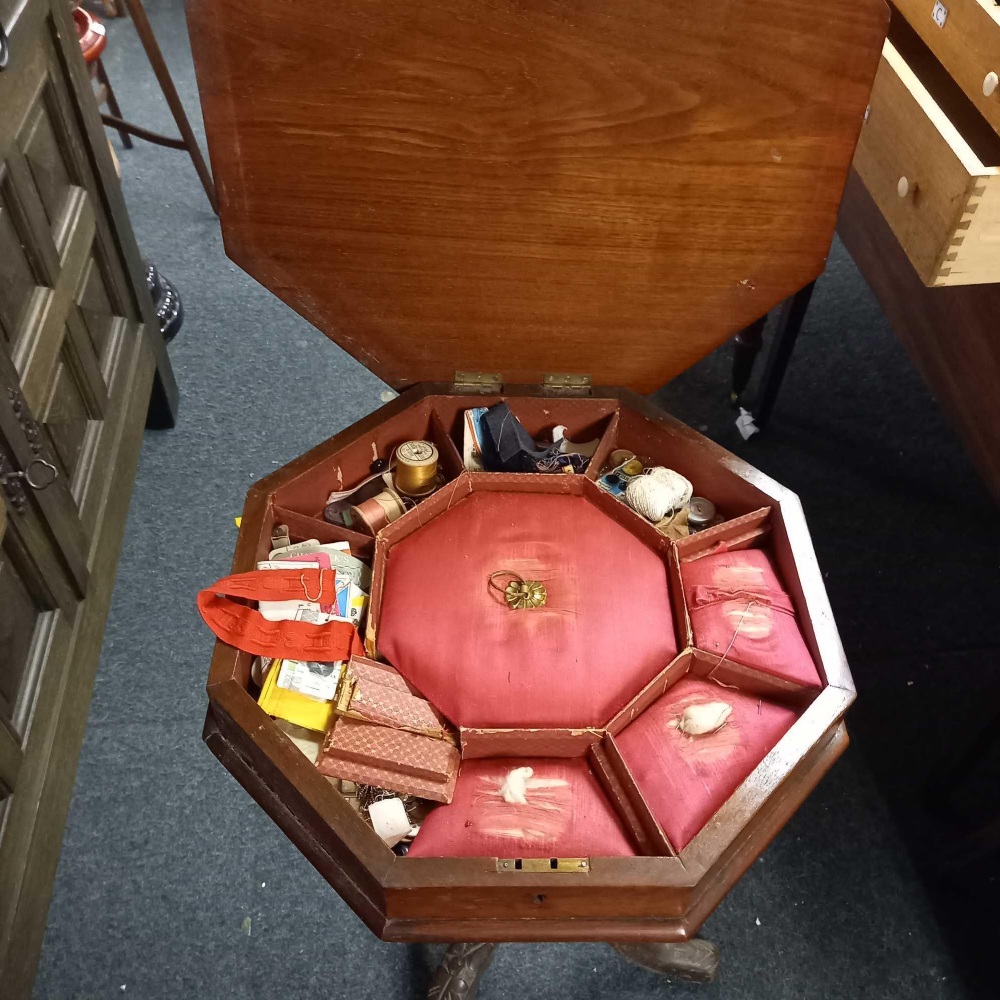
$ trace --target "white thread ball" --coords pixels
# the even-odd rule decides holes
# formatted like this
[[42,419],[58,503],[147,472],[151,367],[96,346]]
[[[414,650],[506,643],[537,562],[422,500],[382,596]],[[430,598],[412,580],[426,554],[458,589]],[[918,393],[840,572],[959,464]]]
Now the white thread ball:
[[526,793],[528,780],[535,774],[532,767],[517,767],[508,772],[500,788],[500,793],[505,802],[509,804],[516,804],[527,805]]
[[626,489],[625,499],[628,505],[638,513],[655,524],[663,519],[670,511],[676,511],[689,502],[693,493],[693,486],[687,479],[675,471],[661,467],[655,467],[630,481]]

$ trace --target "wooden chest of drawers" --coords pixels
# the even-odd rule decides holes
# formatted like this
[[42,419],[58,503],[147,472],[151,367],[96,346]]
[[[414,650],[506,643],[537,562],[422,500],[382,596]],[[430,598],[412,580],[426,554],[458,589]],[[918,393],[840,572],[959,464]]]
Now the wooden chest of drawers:
[[[983,79],[974,87],[960,87],[957,81],[978,73],[957,49],[944,45],[945,36],[954,40],[960,27],[949,15],[944,29],[923,27],[920,34],[899,15],[894,18],[872,92],[869,109],[853,164],[925,285],[934,286],[988,283],[1000,280],[1000,136],[997,132],[997,99],[983,96]],[[1000,33],[991,10],[983,33],[997,41]],[[941,63],[924,41],[927,36],[951,61]],[[953,79],[951,62],[962,69]],[[972,0],[969,9],[985,6]]]

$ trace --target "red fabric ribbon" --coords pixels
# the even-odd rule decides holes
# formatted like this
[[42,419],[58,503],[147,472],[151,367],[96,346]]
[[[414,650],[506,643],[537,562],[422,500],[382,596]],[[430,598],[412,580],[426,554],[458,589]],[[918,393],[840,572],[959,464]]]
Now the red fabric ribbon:
[[332,662],[349,659],[352,654],[365,655],[356,627],[347,622],[335,621],[320,625],[297,621],[267,621],[256,609],[231,598],[261,601],[306,600],[322,604],[336,604],[336,574],[334,570],[307,569],[257,570],[225,577],[199,593],[197,603],[202,618],[218,639],[238,649],[260,656],[322,662]]

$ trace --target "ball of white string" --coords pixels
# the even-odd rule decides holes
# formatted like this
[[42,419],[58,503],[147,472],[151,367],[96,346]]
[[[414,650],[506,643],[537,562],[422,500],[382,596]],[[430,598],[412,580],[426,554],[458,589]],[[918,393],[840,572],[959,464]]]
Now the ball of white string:
[[627,504],[638,513],[652,522],[657,523],[670,513],[678,510],[689,502],[693,494],[693,487],[690,481],[675,471],[664,467],[655,467],[648,470],[643,474],[632,479],[627,486],[625,497]]

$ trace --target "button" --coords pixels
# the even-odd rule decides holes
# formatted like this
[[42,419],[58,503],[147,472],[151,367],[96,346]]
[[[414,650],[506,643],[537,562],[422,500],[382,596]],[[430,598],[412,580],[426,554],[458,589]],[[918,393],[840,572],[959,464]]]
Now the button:
[[909,191],[909,184],[908,179],[904,176],[899,178],[897,185],[897,193],[900,198],[905,198]]

